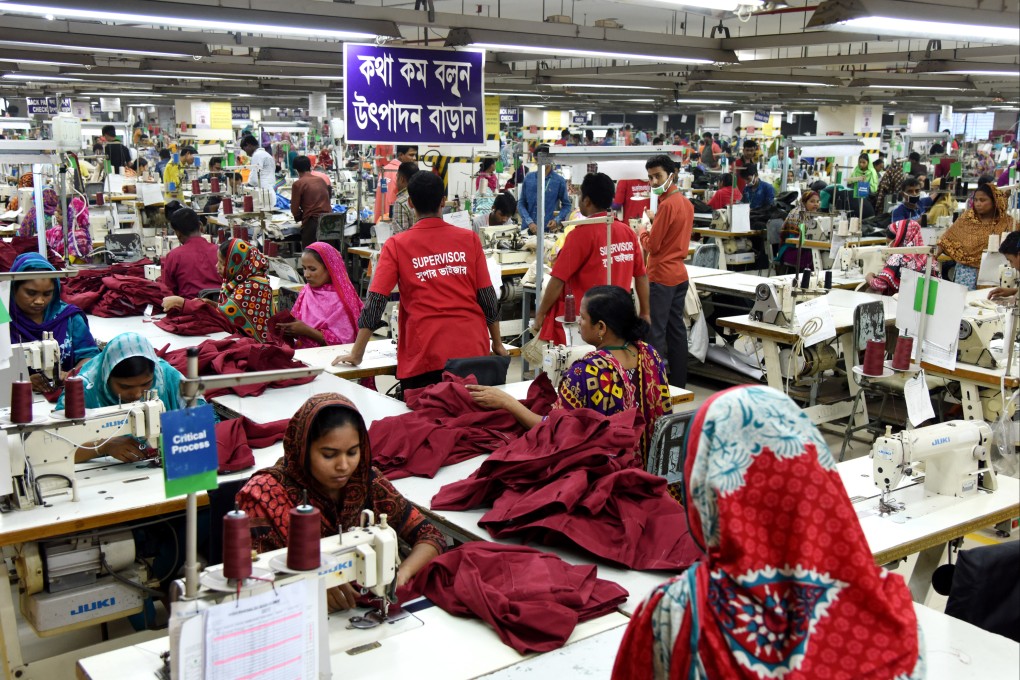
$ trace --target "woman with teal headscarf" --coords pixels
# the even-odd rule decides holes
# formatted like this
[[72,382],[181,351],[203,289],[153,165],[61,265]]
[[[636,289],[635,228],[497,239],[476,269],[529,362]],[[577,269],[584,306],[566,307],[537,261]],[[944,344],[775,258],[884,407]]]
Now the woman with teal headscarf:
[[[159,358],[147,339],[136,333],[123,333],[113,338],[100,353],[88,361],[78,374],[84,380],[85,408],[100,408],[138,401],[149,391],[154,391],[167,411],[179,410],[186,405],[180,391],[181,373],[164,360]],[[121,436],[102,442],[90,442],[80,447],[76,453],[76,463],[102,456],[111,456],[126,463],[157,455],[156,450],[148,449],[131,436]],[[56,410],[64,409],[64,396],[56,404]]]
[[[12,343],[32,342],[42,340],[44,333],[52,333],[60,348],[61,362],[60,368],[62,375],[83,364],[87,360],[100,352],[90,331],[86,315],[79,307],[61,301],[60,279],[50,278],[13,281],[8,305],[11,318],[10,330]],[[11,266],[11,272],[52,272],[56,269],[37,252],[19,254]],[[32,374],[33,390],[41,393],[50,392],[53,388],[42,374]]]
[[867,181],[869,184],[869,191],[872,195],[877,192],[879,181],[878,175],[867,153],[861,153],[858,159],[858,163],[847,179],[846,184],[850,186],[862,181]]

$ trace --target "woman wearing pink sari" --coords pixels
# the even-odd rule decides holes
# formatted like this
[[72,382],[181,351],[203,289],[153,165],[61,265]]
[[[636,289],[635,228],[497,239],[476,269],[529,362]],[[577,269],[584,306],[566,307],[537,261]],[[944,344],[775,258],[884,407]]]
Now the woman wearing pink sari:
[[353,342],[358,332],[357,321],[364,304],[352,285],[339,252],[332,246],[323,242],[314,242],[304,251],[301,261],[307,285],[301,291],[291,312],[296,321],[277,325],[286,335],[295,339],[296,348],[346,344]]

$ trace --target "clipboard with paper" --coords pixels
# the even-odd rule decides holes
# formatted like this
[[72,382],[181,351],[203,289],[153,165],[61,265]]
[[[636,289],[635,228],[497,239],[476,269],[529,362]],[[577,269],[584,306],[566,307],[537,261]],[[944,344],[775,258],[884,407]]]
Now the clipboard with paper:
[[896,325],[902,334],[915,338],[912,358],[930,363],[949,370],[955,369],[961,321],[966,304],[967,287],[940,279],[928,278],[904,267],[901,271],[901,281],[897,306]]

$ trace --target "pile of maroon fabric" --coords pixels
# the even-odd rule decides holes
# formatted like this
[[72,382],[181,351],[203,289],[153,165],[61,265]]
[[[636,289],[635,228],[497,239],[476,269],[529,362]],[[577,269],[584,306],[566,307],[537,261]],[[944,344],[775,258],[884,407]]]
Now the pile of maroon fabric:
[[[13,236],[10,240],[0,239],[0,272],[9,272],[17,256],[26,252],[38,252],[38,241],[36,237]],[[47,260],[57,269],[62,269],[66,266],[64,261],[59,254],[47,248]]]
[[[463,378],[446,373],[442,382],[421,390],[408,391],[406,403],[412,412],[377,420],[370,426],[369,433],[374,464],[391,480],[411,476],[434,477],[440,468],[489,452],[518,438],[526,431],[509,412],[486,410],[475,403],[465,385],[477,383],[473,377]],[[544,417],[550,410],[557,396],[544,372],[530,387],[527,398],[522,402],[532,411]]]
[[[246,335],[236,334],[220,340],[206,340],[196,346],[199,352],[198,357],[200,375],[221,375],[283,369],[306,368],[305,364],[294,360],[294,351],[291,347],[259,343]],[[277,388],[305,384],[315,379],[308,377],[204,391],[205,397],[210,398],[226,394],[235,394],[242,397],[260,395],[269,387]],[[187,348],[168,351],[168,345],[156,351],[158,355],[184,374],[187,374]]]
[[61,296],[64,301],[77,306],[87,313],[102,317],[120,317],[141,315],[150,303],[159,311],[163,299],[172,294],[162,283],[145,279],[144,266],[152,261],[144,259],[135,262],[115,264],[109,267],[81,270],[78,275],[62,283]]
[[217,422],[216,427],[217,450],[219,461],[218,470],[219,474],[226,474],[250,468],[256,464],[252,449],[265,448],[283,439],[289,420],[287,419],[260,424],[243,417]]
[[578,623],[610,613],[627,600],[628,594],[620,585],[596,578],[597,567],[593,565],[570,565],[557,556],[526,547],[495,544],[480,541],[462,545],[443,554],[428,563],[398,594],[402,601],[423,595],[454,616],[476,616],[492,626],[504,643],[521,653],[546,652],[562,647]]
[[665,480],[642,470],[636,453],[643,425],[640,414],[634,408],[608,417],[588,409],[554,410],[547,419],[520,438],[493,452],[475,473],[464,480],[443,487],[430,506],[434,509],[463,510],[491,504],[492,508],[479,522],[496,538],[514,537],[536,543],[570,542],[595,555],[631,569],[681,571],[695,561],[702,553],[688,533],[686,514],[667,491]]
[[155,322],[156,326],[170,333],[185,336],[199,336],[219,332],[234,333],[236,328],[216,306],[199,299],[185,300],[183,307],[169,310],[164,318]]

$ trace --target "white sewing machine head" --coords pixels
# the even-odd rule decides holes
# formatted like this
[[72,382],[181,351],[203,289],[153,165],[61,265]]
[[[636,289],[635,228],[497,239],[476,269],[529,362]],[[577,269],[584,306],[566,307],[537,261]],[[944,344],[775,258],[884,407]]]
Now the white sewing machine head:
[[[12,354],[10,375],[12,380],[20,378],[19,374],[24,373],[24,379],[28,379],[28,370],[40,372],[48,379],[53,382],[59,372],[61,360],[59,344],[53,338],[52,333],[43,333],[43,340],[15,344],[11,346]],[[0,390],[0,407],[9,407],[10,390]]]
[[852,246],[844,245],[839,252],[839,269],[845,273],[859,272],[863,274],[871,273],[876,274],[882,270],[886,263],[888,246]]
[[722,231],[729,231],[731,227],[728,209],[723,209],[719,210],[713,210],[712,215],[712,219],[709,228],[713,230]]
[[788,327],[792,326],[794,318],[794,301],[791,284],[786,281],[771,280],[757,285],[753,307],[749,315],[749,320]]
[[1020,281],[1020,275],[1018,275],[1018,271],[1009,264],[1003,264],[999,266],[999,287],[1008,288],[1014,288],[1018,287],[1018,281]]
[[550,345],[546,348],[543,356],[542,371],[546,373],[554,386],[558,385],[563,374],[572,364],[594,350],[593,346],[585,344],[571,345]]
[[995,313],[965,317],[961,319],[957,357],[958,362],[980,366],[986,368],[995,368],[997,364],[996,359],[991,352],[991,342],[996,341],[1002,341],[1005,334],[1005,320],[1002,314]]
[[990,456],[991,428],[983,421],[966,421],[958,420],[892,434],[889,427],[885,434],[876,439],[871,451],[875,484],[882,490],[884,505],[886,494],[896,489],[904,475],[913,475],[913,464],[922,464],[925,476],[924,485],[926,493],[964,497],[975,494],[981,488],[993,491],[997,488],[995,474],[989,463]]
[[6,423],[3,428],[10,452],[10,475],[13,491],[2,499],[16,509],[26,509],[41,505],[58,496],[67,495],[76,501],[75,464],[75,453],[80,445],[94,441],[104,441],[114,437],[129,436],[145,442],[149,448],[158,449],[160,432],[160,415],[163,410],[162,401],[154,397],[148,400],[108,407],[87,410],[85,420],[73,421],[54,416],[49,420],[22,427]]
[[516,225],[498,225],[494,226],[484,226],[479,228],[479,235],[485,248],[520,249],[523,245],[523,241],[520,227]]

